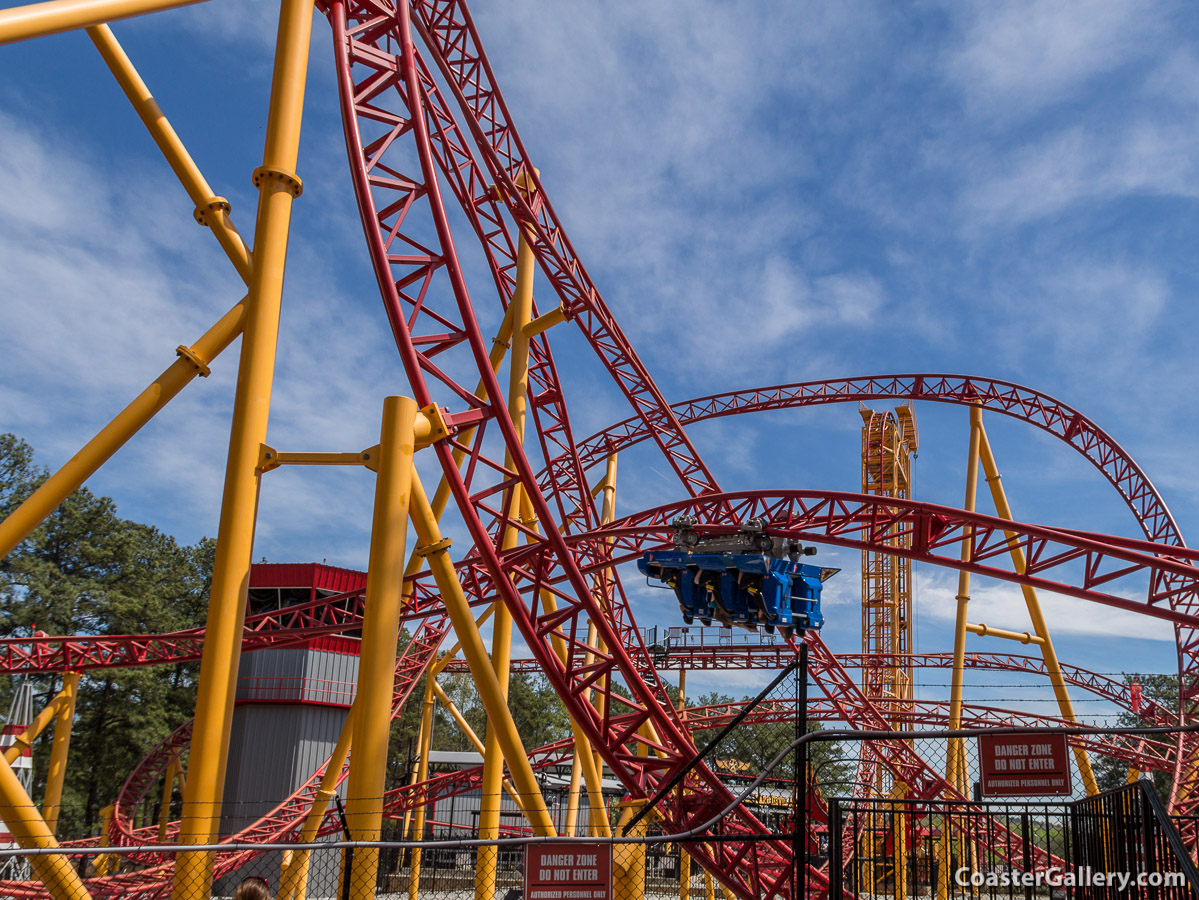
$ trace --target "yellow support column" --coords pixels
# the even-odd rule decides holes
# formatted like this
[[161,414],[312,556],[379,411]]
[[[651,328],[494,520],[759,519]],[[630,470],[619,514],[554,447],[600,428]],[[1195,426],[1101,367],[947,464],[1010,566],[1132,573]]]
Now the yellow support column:
[[56,834],[60,810],[79,681],[80,676],[78,672],[69,672],[64,675],[62,694],[63,698],[58,707],[51,753],[43,802],[43,814],[47,826],[52,834]]
[[[680,842],[680,875],[679,894],[680,900],[689,900],[691,875],[690,858],[685,845]],[[686,670],[681,667],[679,676],[677,709],[681,712],[685,706]],[[683,787],[679,786],[678,791],[680,800],[683,794]]]
[[[266,438],[292,202],[302,189],[295,174],[313,10],[306,0],[282,0],[262,166],[254,172],[254,181],[260,192],[254,242],[254,264],[246,306],[246,315],[201,670],[187,785],[185,789],[179,839],[180,844],[209,844],[217,834],[242,635],[257,506],[259,452]],[[207,900],[211,892],[212,853],[190,852],[179,856],[172,891],[172,900]]]
[[[1034,588],[1027,585],[1020,585],[1035,633],[1040,640],[1039,644],[1062,718],[1072,723],[1078,723],[1056,653]],[[1013,517],[989,441],[980,421],[981,439],[981,458],[984,472],[999,517],[1010,521]],[[1087,796],[1098,794],[1099,790],[1087,752],[1082,746],[1074,746],[1073,752]],[[1013,533],[1006,532],[1014,570],[1022,575],[1026,570],[1026,558]]]
[[567,807],[564,830],[564,836],[575,836],[577,825],[578,808],[580,796],[581,780],[581,760],[577,746],[572,759],[571,772],[569,786]]
[[[100,827],[99,846],[104,847],[110,846],[109,831],[115,810],[114,804],[109,804],[100,810]],[[102,854],[95,857],[94,862],[94,869],[97,876],[103,877],[115,871],[119,864],[119,857],[114,854]]]
[[[597,749],[593,747],[581,731],[576,730],[575,739],[576,744],[575,757],[581,761],[588,794],[589,808],[589,835],[607,837],[611,833],[602,794],[602,782],[603,761]],[[617,454],[610,454],[607,459],[605,475],[599,489],[603,496],[601,511],[601,525],[611,524],[615,517],[615,499],[617,468]],[[587,644],[603,653],[605,648],[599,638],[594,622],[589,622]],[[602,598],[604,593],[604,583],[609,576],[606,569],[599,572],[597,588]],[[597,707],[600,718],[604,716],[605,699],[601,693]],[[587,652],[584,665],[591,665],[595,658],[593,653]],[[591,702],[592,691],[589,687],[584,693],[584,701]],[[592,768],[595,772],[594,780],[588,776]],[[601,683],[601,688],[606,688],[606,677]]]
[[948,900],[949,896],[950,872],[952,857],[951,849],[950,820],[948,816],[942,816],[941,823],[941,834],[937,842],[936,856],[937,866],[937,874],[933,888],[935,900]]
[[[613,847],[613,893],[615,900],[644,900],[646,876],[646,845],[642,843],[618,844]],[[645,798],[621,803],[622,812],[615,831],[623,837],[644,837],[649,823],[658,816],[652,811],[635,824],[627,834],[623,829],[646,802]]]
[[412,482],[411,515],[418,540],[429,561],[429,567],[441,594],[487,715],[490,729],[496,730],[501,751],[510,769],[512,781],[525,803],[525,813],[535,833],[540,836],[555,836],[554,826],[537,781],[507,705],[456,571],[448,553],[449,542],[442,539],[440,529],[418,476],[414,472]]
[[[413,784],[422,783],[428,779],[428,763],[431,746],[435,707],[434,693],[435,675],[431,670],[426,678],[425,693],[419,737],[419,755],[416,770],[413,774]],[[415,846],[411,851],[411,858],[409,882],[409,900],[418,900],[421,868],[421,849]],[[417,807],[415,813],[412,840],[422,841],[426,814],[426,804],[422,801]]]
[[[953,669],[952,667],[949,719],[949,729],[960,729],[964,671],[965,642],[970,579],[969,573],[963,570],[959,573],[955,625]],[[981,408],[972,405],[970,412],[970,430],[964,511],[973,512],[976,505],[979,456],[982,433]],[[962,796],[970,797],[964,741],[960,738],[951,738],[947,750],[947,779]],[[963,562],[969,562],[972,553],[970,542],[971,531],[967,529],[963,535],[960,557]]]
[[[894,894],[897,899],[907,897],[912,893],[909,889],[908,840],[907,828],[908,820],[907,807],[897,803],[893,808],[892,822],[893,830],[893,852]],[[897,784],[891,793],[892,799],[903,800],[907,793],[906,785]]]
[[[404,559],[415,446],[414,424],[418,409],[414,400],[404,397],[387,397],[384,405],[368,571],[352,741],[353,751],[348,774],[345,810],[351,838],[360,841],[380,840],[389,735],[403,586],[402,563]],[[354,851],[349,894],[350,898],[374,898],[379,855],[377,849]]]
[[[516,282],[512,302],[512,347],[509,357],[509,381],[507,409],[518,438],[523,440],[527,405],[529,339],[524,330],[531,318],[533,294],[533,277],[537,262],[522,231],[518,246]],[[498,838],[502,800],[501,785],[505,760],[499,745],[498,735],[489,715],[481,787],[478,837],[483,841]],[[491,663],[506,703],[508,688],[511,651],[512,619],[510,612],[502,603],[498,603],[493,619]],[[493,900],[499,855],[494,846],[480,846],[478,850],[474,900]],[[507,512],[511,520],[520,519],[522,486],[517,482],[512,488]],[[500,541],[503,549],[514,547],[519,539],[519,532],[509,525],[505,527]],[[512,468],[511,452],[506,454],[505,466]]]
[[170,807],[177,774],[182,778],[182,768],[180,757],[175,757],[168,766],[164,775],[163,789],[160,802],[159,813],[158,838],[160,843],[165,843],[167,836],[168,828],[170,821]]
[[[329,802],[336,794],[336,787],[350,750],[355,716],[356,703],[351,708],[343,725],[336,744],[302,827],[298,843],[311,843],[315,841]],[[284,860],[280,881],[280,888],[277,900],[305,900],[311,851],[300,849]]]

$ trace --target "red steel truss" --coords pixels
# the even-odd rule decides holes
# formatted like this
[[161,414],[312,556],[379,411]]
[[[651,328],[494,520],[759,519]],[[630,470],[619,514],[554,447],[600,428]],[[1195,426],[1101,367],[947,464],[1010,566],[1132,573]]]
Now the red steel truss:
[[[730,532],[751,518],[763,518],[771,534],[897,556],[1057,592],[1174,622],[1178,640],[1183,722],[1199,714],[1199,552],[1188,550],[1166,504],[1137,464],[1089,418],[1045,394],[1004,382],[958,375],[896,375],[804,383],[722,394],[670,405],[639,358],[571,245],[512,122],[469,12],[462,0],[317,0],[332,28],[338,92],[352,183],[376,280],[410,392],[424,410],[438,412],[451,433],[430,448],[471,546],[459,554],[458,573],[471,603],[503,602],[534,658],[577,724],[633,799],[647,797],[694,758],[693,728],[727,719],[730,711],[676,711],[654,664],[613,566],[668,542],[673,518],[686,512],[708,533]],[[1027,421],[1071,444],[1102,472],[1132,509],[1148,540],[1092,535],[1015,522],[899,498],[817,491],[724,493],[683,429],[687,422],[760,410],[882,398],[972,405]],[[491,336],[479,326],[508,308],[515,287],[516,234],[524,234],[553,293],[552,302],[589,345],[636,415],[577,443],[547,333],[531,339],[529,393],[533,437],[524,442],[506,409]],[[945,654],[837,657],[815,636],[810,643],[815,715],[870,729],[885,729],[893,720],[942,726],[944,705],[907,699],[904,707],[862,690],[846,668],[949,664]],[[38,638],[0,642],[0,671],[37,673],[198,659],[202,629],[172,635]],[[764,829],[746,809],[738,809],[721,824],[725,839],[693,848],[697,862],[740,898],[790,898],[794,862],[788,842],[738,839]],[[678,477],[684,499],[601,526],[585,474],[601,457],[652,439]],[[360,626],[362,596],[351,592],[247,619],[244,649],[291,644]],[[449,630],[436,587],[427,573],[408,580],[409,615],[423,617],[398,667],[392,714],[397,714]],[[1199,805],[1194,741],[1171,748],[1155,743],[1088,740],[1088,745],[1144,768],[1174,767],[1178,810]],[[111,837],[129,845],[150,837],[132,826],[131,811],[188,743],[189,726],[182,726],[133,772],[120,793]],[[958,795],[908,740],[872,743],[873,760],[916,799]],[[700,764],[663,807],[666,828],[680,831],[704,822],[734,798],[714,773]],[[259,842],[291,838],[312,801],[322,769],[303,788],[232,841]],[[138,861],[151,869],[89,882],[95,896],[151,896],[163,886],[165,863],[150,852]],[[461,214],[493,283],[472,297],[450,223]],[[388,809],[466,789],[474,774],[457,773],[397,792]],[[1054,721],[1013,711],[974,706],[972,724]],[[1066,677],[1119,703],[1124,687],[1078,668]],[[974,656],[980,667],[1042,672],[1026,657]],[[535,767],[558,761],[570,750],[564,743],[533,752]],[[1015,574],[1006,561],[1013,542],[1025,552],[1027,570]],[[528,499],[536,526],[510,501],[518,484]],[[500,537],[511,527],[526,545],[501,552]],[[247,851],[220,859],[218,875],[246,861]],[[37,895],[29,886],[5,885],[15,895]],[[794,710],[768,708],[759,715],[794,716]],[[1155,722],[1171,718],[1161,707],[1150,707]],[[588,640],[590,625],[604,651]]]

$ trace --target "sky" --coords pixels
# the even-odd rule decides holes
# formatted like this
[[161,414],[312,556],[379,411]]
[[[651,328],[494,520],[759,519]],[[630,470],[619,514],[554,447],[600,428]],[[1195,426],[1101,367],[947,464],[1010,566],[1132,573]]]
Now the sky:
[[[1193,465],[1199,368],[1194,348],[1199,179],[1199,15],[1185,2],[1036,2],[544,3],[513,0],[471,8],[514,121],[577,252],[663,392],[672,401],[738,388],[822,378],[917,371],[973,374],[1031,386],[1080,409],[1126,447],[1164,495],[1185,536],[1199,527]],[[82,32],[0,48],[0,428],[30,441],[44,466],[60,464],[242,295],[239,282]],[[306,189],[295,205],[269,440],[278,449],[359,450],[376,442],[382,395],[407,392],[367,259],[348,174],[335,91],[330,30],[316,17],[299,170]],[[276,9],[269,2],[212,2],[115,24],[113,28],[216,192],[230,199],[241,232],[251,235],[255,195],[248,174],[260,163]],[[232,349],[88,483],[129,518],[149,522],[187,542],[215,533],[236,359]],[[850,405],[714,420],[689,430],[724,488],[858,490],[860,417]],[[270,472],[264,486],[254,558],[366,567],[373,482],[362,470]],[[993,417],[986,422],[1017,519],[1139,537],[1135,520],[1105,480],[1072,450],[1024,424]],[[1062,659],[1103,672],[1172,671],[1177,661],[1168,624],[1053,595],[1041,598]],[[920,404],[915,497],[960,506],[964,489],[967,425],[964,409]],[[562,325],[551,336],[578,438],[630,414],[576,331]],[[826,547],[816,559],[844,570],[826,586],[826,640],[838,651],[859,648],[859,554]],[[916,650],[950,650],[956,573],[922,565],[916,568]],[[644,445],[620,460],[618,515],[683,497],[662,457]],[[975,581],[972,619],[1021,631],[1029,627],[1018,591],[997,582]],[[972,696],[1048,710],[1046,687],[980,676]],[[673,603],[624,573],[642,625],[680,625]],[[492,288],[464,250],[484,331],[499,319]],[[692,691],[753,689],[761,674],[694,676]],[[945,697],[944,673],[926,672],[920,696]],[[1008,651],[1013,645],[972,638],[970,649]],[[1083,714],[1109,715],[1110,706],[1080,698]]]

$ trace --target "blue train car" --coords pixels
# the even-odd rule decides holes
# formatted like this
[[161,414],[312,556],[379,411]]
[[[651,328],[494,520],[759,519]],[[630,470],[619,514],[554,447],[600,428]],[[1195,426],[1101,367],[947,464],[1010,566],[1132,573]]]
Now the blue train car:
[[645,553],[637,563],[640,572],[672,589],[679,601],[684,621],[689,624],[697,618],[706,626],[714,620],[729,626],[778,631],[788,637],[796,630],[820,629],[824,622],[820,604],[823,580],[836,571],[773,556],[766,553],[706,552],[701,545],[691,549],[657,550]]

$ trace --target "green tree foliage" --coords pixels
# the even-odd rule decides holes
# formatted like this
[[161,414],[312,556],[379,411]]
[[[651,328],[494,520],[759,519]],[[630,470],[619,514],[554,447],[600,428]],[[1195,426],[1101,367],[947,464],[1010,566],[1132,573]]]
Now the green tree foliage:
[[[54,636],[167,633],[203,624],[215,542],[206,539],[187,547],[155,528],[120,518],[110,497],[97,497],[85,488],[75,492],[0,563],[0,637],[28,636],[35,628]],[[89,832],[99,820],[99,810],[110,802],[135,764],[170,731],[190,717],[194,709],[196,664],[163,667],[97,670],[81,678],[59,833],[66,836]],[[8,514],[46,478],[46,471],[36,465],[31,447],[12,435],[0,435],[0,515]],[[39,800],[49,753],[48,736],[36,745],[34,798]],[[59,678],[37,677],[34,689],[44,700],[62,688]],[[4,713],[12,694],[11,679],[5,679],[0,695]]]
[[[719,744],[712,752],[710,759],[732,761],[746,765],[746,775],[758,776],[787,747],[796,740],[796,721],[756,722],[743,723],[719,739]],[[844,795],[852,789],[853,763],[845,758],[838,742],[816,741],[808,744],[808,758],[815,781],[826,796]],[[796,754],[788,754],[772,772],[771,777],[786,780],[794,780],[796,773]],[[695,706],[710,706],[734,703],[734,698],[718,693],[709,693],[697,699]],[[706,731],[696,735],[696,747],[702,751],[718,737],[719,731]],[[808,722],[808,733],[822,730],[819,722]],[[753,697],[744,697],[739,703],[749,702]]]
[[[1133,673],[1124,673],[1124,684],[1140,683],[1144,699],[1154,701],[1173,713],[1178,707],[1178,679],[1177,675]],[[1103,791],[1118,788],[1126,783],[1129,768],[1127,762],[1092,753],[1092,762],[1099,788]],[[1152,772],[1152,781],[1159,796],[1163,801],[1168,800],[1173,772]],[[1154,724],[1141,719],[1130,711],[1120,713],[1117,725],[1123,727],[1139,727]],[[1166,735],[1165,740],[1169,741],[1170,737]]]

